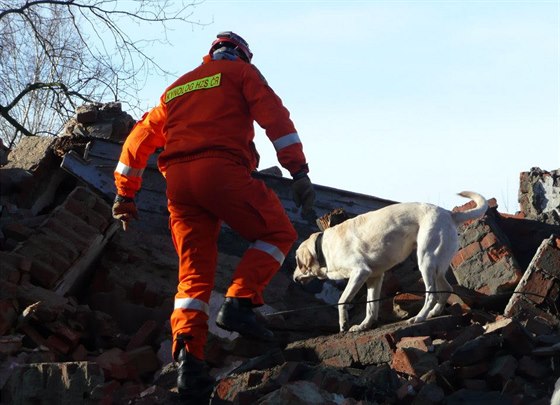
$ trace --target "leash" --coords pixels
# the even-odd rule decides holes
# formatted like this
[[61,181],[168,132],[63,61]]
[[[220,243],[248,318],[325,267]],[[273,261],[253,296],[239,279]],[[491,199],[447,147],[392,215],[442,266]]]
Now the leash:
[[[404,291],[402,292],[398,292],[393,295],[373,300],[361,301],[351,301],[342,303],[328,304],[323,304],[295,309],[273,312],[275,313],[261,314],[265,317],[269,317],[305,311],[321,309],[329,307],[337,307],[341,305],[350,305],[365,304],[375,302],[379,302],[394,298],[400,295],[407,294],[435,294],[446,293],[453,294],[461,298],[468,296],[466,294],[462,295],[453,291]],[[498,296],[518,294],[528,296],[534,296],[542,299],[552,304],[556,312],[560,312],[554,300],[549,297],[530,292],[514,292],[510,293],[504,292],[491,295],[494,296]]]

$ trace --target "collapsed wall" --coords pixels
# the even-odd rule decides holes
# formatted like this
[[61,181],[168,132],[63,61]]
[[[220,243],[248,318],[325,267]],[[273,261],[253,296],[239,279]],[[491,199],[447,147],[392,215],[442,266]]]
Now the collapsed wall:
[[[553,374],[558,368],[558,293],[560,289],[560,245],[557,226],[543,224],[539,219],[554,218],[558,181],[557,173],[531,170],[525,185],[526,203],[521,216],[504,218],[493,202],[485,217],[466,225],[451,275],[475,294],[469,299],[448,302],[447,314],[413,326],[399,322],[359,334],[337,334],[336,308],[324,306],[320,310],[296,311],[318,305],[311,292],[291,283],[292,264],[277,274],[267,291],[267,302],[289,313],[266,318],[281,342],[267,347],[238,338],[233,341],[210,335],[207,351],[213,374],[222,375],[213,404],[266,402],[265,396],[276,395],[279,403],[287,403],[304,388],[313,395],[344,397],[347,404],[374,400],[380,403],[465,403],[512,398],[519,403],[545,403],[552,391]],[[15,401],[64,398],[74,402],[87,399],[97,403],[175,403],[171,391],[176,376],[169,358],[168,314],[176,281],[175,259],[155,260],[164,253],[153,243],[157,236],[135,225],[138,240],[117,230],[95,266],[87,299],[68,296],[63,280],[74,280],[69,273],[84,254],[115,225],[110,218],[110,203],[91,182],[82,179],[83,188],[72,182],[60,188],[70,175],[64,172],[60,179],[41,191],[32,191],[62,169],[44,163],[54,155],[61,156],[78,144],[85,171],[98,181],[102,172],[111,177],[115,158],[85,145],[94,137],[109,141],[123,139],[115,125],[104,123],[108,107],[98,106],[81,108],[73,124],[69,122],[67,135],[54,140],[28,139],[22,146],[39,152],[37,160],[10,164],[22,177],[2,192],[0,219],[0,253],[13,264],[0,268],[0,394]],[[342,205],[350,215],[394,203],[317,185],[317,211],[328,212]],[[303,239],[319,225],[301,220],[290,196],[291,180],[270,175],[263,180],[277,193]],[[224,286],[245,246],[227,230],[227,238],[221,239],[217,286]],[[384,282],[385,293],[420,289],[419,274],[412,262],[393,270]],[[143,221],[156,223],[156,210],[165,212],[165,202],[155,202],[141,212]],[[160,175],[146,182],[164,199]],[[488,298],[505,296],[508,300],[489,309]],[[365,305],[355,305],[353,319],[362,318]],[[48,272],[33,267],[42,256]],[[38,256],[36,245],[51,246]],[[112,188],[111,179],[99,183]],[[165,228],[165,245],[171,249]],[[292,385],[294,394],[282,390]],[[139,239],[149,239],[149,243],[138,244]],[[420,303],[424,296],[411,297]]]
[[544,223],[560,225],[560,169],[553,170],[549,172],[536,167],[532,167],[530,171],[520,173],[519,201],[522,214],[528,219],[533,219]]

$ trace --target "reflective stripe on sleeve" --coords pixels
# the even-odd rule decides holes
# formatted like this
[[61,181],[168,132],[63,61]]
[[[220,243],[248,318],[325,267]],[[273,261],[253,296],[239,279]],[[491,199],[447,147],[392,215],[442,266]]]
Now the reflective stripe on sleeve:
[[193,298],[176,298],[174,302],[174,309],[184,309],[197,310],[203,312],[207,315],[209,315],[209,307],[207,303],[201,300]]
[[259,240],[257,240],[248,247],[259,250],[260,250],[268,254],[278,261],[281,266],[285,259],[284,254],[275,246],[266,242]]
[[130,167],[119,161],[119,162],[115,170],[116,172],[125,176],[134,177],[141,177],[144,171],[144,169],[138,169]]
[[277,152],[282,149],[293,144],[300,143],[301,143],[299,136],[297,133],[290,133],[279,138],[274,141],[273,142],[274,147]]

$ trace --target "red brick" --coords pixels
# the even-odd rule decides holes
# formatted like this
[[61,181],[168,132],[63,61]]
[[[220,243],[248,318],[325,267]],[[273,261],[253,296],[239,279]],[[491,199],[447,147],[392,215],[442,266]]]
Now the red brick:
[[146,288],[146,282],[136,281],[133,285],[131,290],[130,291],[130,297],[129,297],[132,301],[132,302],[137,304],[142,303],[143,299],[143,295]]
[[520,358],[518,366],[518,373],[522,374],[529,377],[537,379],[543,378],[553,371],[550,368],[549,363],[545,361],[538,361],[532,357],[528,356],[524,356]]
[[536,316],[534,317],[530,317],[525,324],[525,328],[530,332],[537,336],[544,335],[548,335],[553,333],[554,326],[541,317]]
[[160,300],[158,294],[153,291],[153,290],[148,289],[144,292],[144,296],[143,303],[144,305],[149,308],[154,308],[158,306]]
[[81,235],[73,230],[58,216],[51,216],[41,227],[41,231],[47,234],[51,234],[53,233],[66,240],[73,244],[79,251],[83,251],[88,248],[93,238],[86,239]]
[[18,222],[9,223],[2,227],[2,231],[6,237],[14,240],[20,242],[27,240],[34,232],[34,230]]
[[18,316],[15,307],[15,300],[9,299],[0,299],[0,335],[4,335],[8,333],[15,325]]
[[516,359],[511,355],[506,355],[495,358],[492,362],[490,369],[487,374],[487,379],[491,387],[496,389],[501,390],[506,382],[515,375],[518,363]]
[[66,228],[74,233],[77,233],[82,239],[90,242],[94,240],[100,234],[97,230],[79,218],[69,212],[65,210],[61,210],[56,213],[54,220],[64,223]]
[[497,349],[501,342],[501,338],[493,334],[483,335],[467,342],[454,351],[451,357],[452,365],[465,366],[477,363],[491,356]]
[[473,324],[462,329],[459,335],[452,340],[448,341],[441,345],[438,351],[438,356],[442,361],[449,360],[452,354],[457,348],[483,334],[485,329],[479,324]]
[[482,250],[479,242],[474,242],[461,249],[457,252],[456,256],[459,255],[461,259],[461,263],[462,262],[472,257],[476,254],[480,252]]
[[502,337],[504,340],[504,346],[508,347],[512,353],[519,356],[531,353],[535,346],[533,342],[533,339],[526,330],[525,328],[515,321],[506,326],[502,331]]
[[397,344],[397,348],[412,348],[420,350],[424,352],[430,351],[432,347],[432,341],[430,336],[419,336],[417,337],[403,337]]
[[51,335],[47,338],[46,343],[47,347],[58,353],[65,354],[71,353],[70,352],[72,348],[70,344],[64,340],[55,335]]
[[23,335],[7,335],[5,336],[0,336],[0,353],[2,356],[11,355],[17,352],[23,345]]
[[2,267],[9,267],[12,269],[21,271],[26,272],[30,271],[31,265],[31,260],[25,256],[12,252],[0,252],[0,262],[2,263]]
[[504,246],[501,246],[497,247],[492,247],[486,250],[486,257],[489,259],[490,263],[494,263],[499,261],[503,258],[506,257],[511,256],[511,254],[508,248]]
[[274,379],[275,383],[282,385],[284,385],[293,380],[298,376],[305,370],[305,365],[301,362],[289,361],[280,365],[280,371]]
[[53,287],[56,282],[59,278],[59,272],[55,271],[53,267],[41,264],[40,259],[35,261],[30,275],[33,283],[45,288],[49,289]]
[[405,382],[402,386],[397,389],[396,394],[398,399],[402,401],[407,397],[411,397],[416,394],[416,393],[411,383]]
[[58,336],[65,339],[69,344],[73,347],[77,346],[82,336],[82,333],[71,328],[64,324],[60,322],[55,322],[47,326],[50,330]]
[[140,376],[150,373],[155,372],[160,366],[158,359],[156,354],[150,346],[145,346],[126,352],[126,359],[127,368],[132,370]]
[[103,398],[99,401],[100,405],[110,405],[116,403],[113,397],[114,397],[117,392],[121,387],[121,383],[114,379],[102,385],[102,394]]
[[480,242],[483,249],[487,249],[496,244],[499,242],[496,236],[493,232],[486,234],[482,240]]
[[555,283],[555,279],[548,276],[543,272],[537,270],[535,271],[530,271],[525,284],[520,292],[524,293],[526,298],[527,299],[537,304],[544,302],[548,295],[550,290]]
[[73,214],[80,219],[98,231],[103,232],[109,224],[109,219],[97,212],[92,209],[80,201],[70,198],[64,203],[64,208],[69,212]]
[[220,400],[225,401],[229,401],[229,403],[233,403],[234,400],[237,400],[238,394],[242,391],[246,390],[248,385],[247,380],[249,377],[250,373],[245,373],[240,376],[236,377],[231,377],[227,376],[219,380],[214,391],[214,398]]
[[537,257],[534,263],[534,266],[539,269],[543,270],[553,277],[560,278],[560,248],[554,248],[556,244],[560,243],[560,238],[557,237],[553,242],[549,239],[545,241],[541,244],[541,248],[537,252]]
[[487,361],[482,361],[475,364],[459,367],[456,368],[456,375],[462,380],[466,380],[483,375],[488,372],[489,366]]
[[127,351],[129,351],[140,347],[149,344],[152,339],[157,331],[158,325],[154,320],[149,320],[144,323],[130,340],[126,348]]
[[79,344],[72,352],[71,356],[74,361],[83,361],[87,360],[88,354],[88,352],[86,348],[81,344]]
[[411,350],[401,349],[403,348],[398,348],[394,354],[393,357],[391,366],[395,371],[409,375],[416,376],[416,372],[412,364],[418,359]]
[[504,316],[509,316],[521,321],[525,321],[534,317],[539,317],[544,321],[554,325],[558,324],[558,319],[554,315],[547,313],[525,299],[519,294],[514,294],[510,300],[504,312]]
[[107,374],[109,378],[115,378],[113,379],[123,380],[130,379],[137,376],[131,376],[127,367],[127,359],[124,351],[118,348],[113,348],[106,351],[97,357],[96,361]]
[[405,305],[409,305],[410,302],[422,302],[424,301],[424,297],[425,296],[416,294],[408,293],[400,293],[394,297],[394,303],[400,305],[404,304]]
[[486,380],[478,379],[465,379],[461,382],[463,383],[463,387],[472,390],[483,391],[487,390],[487,384]]

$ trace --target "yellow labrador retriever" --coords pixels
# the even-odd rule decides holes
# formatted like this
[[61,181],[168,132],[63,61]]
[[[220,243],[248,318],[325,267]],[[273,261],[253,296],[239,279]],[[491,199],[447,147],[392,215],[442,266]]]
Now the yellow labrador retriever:
[[437,206],[425,203],[399,203],[360,215],[323,231],[311,235],[307,240],[303,241],[296,251],[296,268],[293,275],[294,281],[304,283],[314,278],[335,280],[348,279],[347,284],[339,300],[339,321],[340,331],[348,331],[348,305],[365,283],[367,287],[367,298],[366,317],[361,323],[350,328],[351,332],[369,329],[378,317],[380,293],[384,272],[402,262],[416,249],[419,268],[427,291],[423,306],[418,314],[408,322],[416,323],[441,314],[449,295],[437,291],[453,291],[445,276],[453,256],[458,248],[457,225],[483,216],[488,207],[486,199],[477,193],[464,191],[458,195],[474,200],[476,207],[463,212],[452,212]]

